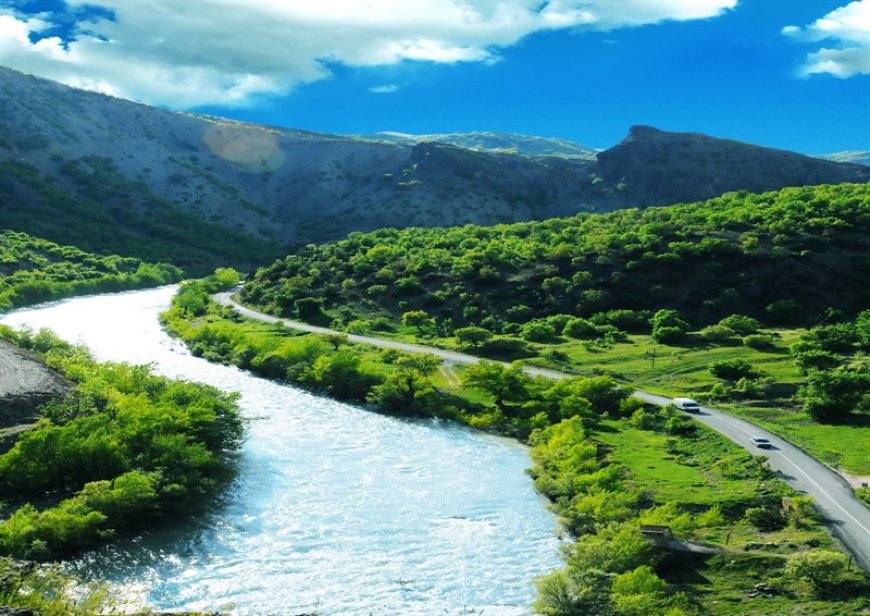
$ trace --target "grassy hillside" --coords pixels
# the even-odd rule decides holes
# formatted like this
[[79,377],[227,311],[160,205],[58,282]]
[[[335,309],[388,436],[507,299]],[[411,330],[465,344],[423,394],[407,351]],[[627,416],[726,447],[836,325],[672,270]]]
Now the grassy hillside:
[[[813,321],[829,306],[851,314],[870,304],[870,184],[846,184],[785,189],[763,194],[732,193],[701,203],[488,227],[470,225],[448,229],[386,229],[367,234],[353,233],[343,241],[308,247],[261,270],[245,288],[243,300],[278,314],[299,316],[300,300],[320,301],[329,318],[341,321],[384,317],[396,323],[406,311],[424,310],[447,330],[469,325],[482,326],[494,333],[516,333],[523,322],[563,313],[583,317],[614,309],[649,310],[676,308],[698,328],[735,312],[758,317],[769,323],[800,324]],[[302,310],[310,310],[310,302],[302,301]]]
[[170,283],[179,280],[183,274],[177,267],[164,263],[147,263],[137,258],[93,254],[74,247],[61,245],[23,233],[12,231],[0,231],[0,310],[81,294],[131,289]]
[[[853,322],[849,318],[870,306],[870,184],[844,184],[788,189],[759,195],[735,193],[701,203],[492,227],[467,226],[445,230],[408,229],[353,235],[340,242],[307,248],[258,271],[243,291],[243,300],[273,313],[411,341],[424,337],[431,343],[507,359],[517,359],[585,374],[609,374],[642,388],[673,395],[690,394],[748,417],[805,448],[824,461],[857,474],[870,473],[863,451],[870,432],[870,399],[860,394],[870,386],[870,370],[864,356],[870,343],[867,312]],[[793,326],[817,325],[808,331]]]
[[36,166],[20,160],[0,160],[0,228],[14,229],[102,254],[124,254],[150,261],[170,262],[193,275],[204,275],[225,262],[247,270],[277,255],[279,244],[210,222],[152,194],[145,183],[127,180],[109,159],[91,157],[64,163],[60,170],[64,181],[42,173]]

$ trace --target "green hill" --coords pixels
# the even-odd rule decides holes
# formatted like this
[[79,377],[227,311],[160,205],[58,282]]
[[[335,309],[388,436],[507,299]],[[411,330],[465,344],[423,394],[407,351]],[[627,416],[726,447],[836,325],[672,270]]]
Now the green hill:
[[352,233],[342,241],[305,248],[258,271],[244,289],[243,300],[275,313],[310,318],[322,311],[338,325],[354,320],[384,317],[396,323],[405,312],[424,310],[444,331],[475,324],[496,333],[516,333],[520,323],[559,314],[588,316],[617,309],[648,311],[670,308],[678,310],[697,328],[734,313],[752,315],[770,324],[810,324],[829,306],[852,315],[870,303],[870,183],[789,188],[761,194],[734,192],[705,202],[595,214],[508,225],[455,227],[447,229],[385,229],[370,233]]
[[21,160],[0,160],[0,228],[21,230],[54,241],[72,244],[86,250],[107,254],[131,255],[145,260],[171,262],[192,275],[204,275],[216,267],[228,263],[244,270],[263,263],[278,254],[278,242],[264,239],[203,219],[152,193],[145,183],[128,180],[108,158],[90,157],[63,164],[59,177],[41,172],[37,166]]
[[0,310],[74,295],[139,288],[175,282],[182,277],[182,272],[177,267],[163,263],[147,263],[137,258],[100,255],[89,253],[72,246],[64,246],[20,232],[0,231]]

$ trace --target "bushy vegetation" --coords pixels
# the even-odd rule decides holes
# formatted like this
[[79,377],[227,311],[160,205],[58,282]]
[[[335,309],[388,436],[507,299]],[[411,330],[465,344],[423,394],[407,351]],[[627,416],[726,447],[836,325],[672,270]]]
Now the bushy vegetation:
[[[147,366],[95,362],[84,348],[66,344],[47,332],[17,331],[0,326],[0,337],[41,355],[49,366],[60,371],[76,385],[65,397],[42,408],[43,417],[33,429],[21,435],[14,447],[0,457],[0,495],[7,504],[23,502],[0,523],[0,554],[42,560],[106,541],[120,531],[141,526],[146,520],[199,507],[231,476],[232,464],[228,454],[239,447],[244,429],[234,394],[225,394],[212,387],[155,376]],[[42,508],[29,504],[35,500]]]
[[385,229],[370,233],[352,233],[343,241],[307,247],[258,271],[244,289],[243,300],[277,314],[299,317],[299,300],[315,299],[321,312],[340,326],[355,320],[385,317],[397,325],[405,313],[421,311],[431,320],[433,331],[475,326],[497,334],[521,334],[539,340],[549,335],[541,326],[525,326],[530,322],[561,314],[586,318],[613,310],[626,311],[633,326],[640,322],[636,312],[668,310],[658,319],[653,336],[663,343],[677,342],[690,326],[695,329],[718,323],[741,336],[754,334],[760,322],[785,325],[813,323],[832,304],[850,315],[870,304],[870,290],[865,282],[870,273],[870,184],[788,188],[767,194],[730,193],[703,203],[595,214],[546,221],[487,227],[470,225],[447,229]]
[[0,235],[0,311],[15,307],[82,294],[117,291],[171,283],[180,279],[183,273],[177,267],[163,263],[146,263],[137,258],[91,254],[71,246],[63,246],[19,232],[3,231]]
[[820,421],[843,421],[856,411],[870,412],[870,361],[866,356],[870,349],[870,310],[863,310],[855,320],[816,326],[791,347],[796,366],[807,377],[799,393],[805,412]]
[[[631,391],[609,376],[581,377],[556,381],[529,377],[519,365],[485,361],[458,369],[459,379],[444,379],[438,359],[427,355],[410,356],[353,344],[340,335],[297,334],[281,326],[247,321],[209,301],[213,282],[187,283],[164,318],[169,329],[182,336],[195,353],[214,360],[234,363],[270,377],[287,380],[341,398],[367,401],[383,412],[402,414],[434,413],[479,428],[530,440],[535,467],[531,470],[537,490],[548,497],[574,540],[566,549],[566,567],[539,580],[538,612],[555,616],[579,614],[712,614],[726,583],[705,583],[703,575],[718,576],[742,587],[738,597],[727,597],[739,614],[758,613],[745,591],[758,581],[776,585],[775,611],[788,614],[795,605],[820,605],[801,577],[786,575],[784,567],[792,555],[810,553],[816,547],[832,550],[832,541],[796,500],[787,516],[779,508],[788,491],[768,470],[762,458],[751,456],[673,408],[653,409],[628,396]],[[668,558],[668,551],[648,539],[639,531],[642,524],[668,525],[679,540],[698,540],[725,547],[727,561],[678,562]],[[839,572],[831,579],[838,595],[832,604],[844,614],[860,610],[855,573]],[[752,552],[761,541],[770,546],[764,574],[748,573],[757,558]],[[486,331],[463,332],[463,345],[478,349],[492,340]],[[759,509],[779,528],[770,534],[753,526]],[[407,327],[428,326],[413,315]]]
[[[72,191],[50,177],[45,176],[32,164],[19,160],[0,161],[0,229],[12,229],[101,254],[117,254],[135,257],[152,262],[168,262],[181,268],[191,275],[205,275],[218,265],[227,263],[247,269],[268,261],[278,252],[279,243],[257,238],[238,230],[218,225],[182,210],[173,204],[154,195],[143,182],[133,182],[125,178],[112,161],[97,156],[64,162],[60,172],[73,179],[76,189]],[[18,190],[34,193],[37,198],[18,199]]]

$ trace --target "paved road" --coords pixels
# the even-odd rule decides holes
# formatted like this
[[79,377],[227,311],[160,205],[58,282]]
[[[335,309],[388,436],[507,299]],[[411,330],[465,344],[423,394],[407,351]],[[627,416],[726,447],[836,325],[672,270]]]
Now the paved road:
[[[712,408],[702,407],[695,418],[754,454],[763,454],[769,457],[770,467],[790,486],[813,497],[817,507],[828,522],[832,531],[849,549],[857,562],[865,571],[870,572],[870,510],[857,500],[845,479],[803,451],[753,424]],[[463,364],[477,364],[481,358],[457,352],[359,335],[348,334],[348,341],[415,353],[427,353],[441,357],[447,361]],[[216,302],[231,307],[245,317],[271,323],[280,323],[289,328],[321,334],[340,333],[329,329],[271,316],[242,306],[232,299],[232,291],[215,295]],[[572,376],[555,370],[526,366],[525,372],[532,375],[558,379]],[[635,396],[651,404],[663,406],[671,403],[671,398],[635,390]],[[776,445],[773,449],[759,450],[750,444],[751,436],[767,437]]]

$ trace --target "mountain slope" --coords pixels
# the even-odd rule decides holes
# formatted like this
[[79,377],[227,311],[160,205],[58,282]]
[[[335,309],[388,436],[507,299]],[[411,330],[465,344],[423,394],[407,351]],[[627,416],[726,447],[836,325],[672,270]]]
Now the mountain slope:
[[397,323],[406,311],[424,310],[448,329],[476,324],[495,332],[512,333],[529,320],[560,314],[590,316],[602,311],[678,309],[696,326],[712,323],[731,313],[749,314],[767,321],[792,324],[812,321],[830,306],[848,314],[870,306],[870,292],[866,284],[870,271],[870,183],[791,188],[762,194],[733,193],[705,202],[641,210],[629,209],[610,213],[488,227],[466,226],[447,229],[386,229],[368,234],[355,234],[340,242],[308,247],[258,271],[243,289],[243,300],[277,314],[311,318],[300,312],[321,304],[331,318],[345,321],[385,317]]
[[826,160],[870,166],[870,151],[862,150],[854,150],[850,151],[836,152],[834,153],[818,155],[815,157]]
[[[870,169],[701,136],[637,129],[622,144],[598,154],[597,161],[563,157],[536,157],[477,151],[441,143],[406,144],[379,142],[236,122],[224,119],[171,112],[65,86],[0,67],[0,225],[64,242],[71,227],[76,228],[75,244],[90,250],[103,250],[204,268],[220,250],[235,250],[232,260],[237,265],[265,260],[273,247],[256,242],[305,242],[338,238],[353,230],[371,230],[386,226],[437,226],[469,223],[493,224],[616,209],[702,199],[748,186],[757,191],[820,182],[863,181],[870,178]],[[159,239],[166,257],[141,250],[139,244]],[[189,241],[199,241],[199,256],[179,254]],[[685,141],[704,141],[686,157]],[[60,203],[85,202],[75,211]]]
[[594,160],[597,150],[566,140],[500,132],[476,132],[416,135],[388,131],[364,135],[356,135],[359,139],[414,145],[426,142],[437,142],[473,150],[487,152],[515,153],[525,156],[557,156],[590,160]]

